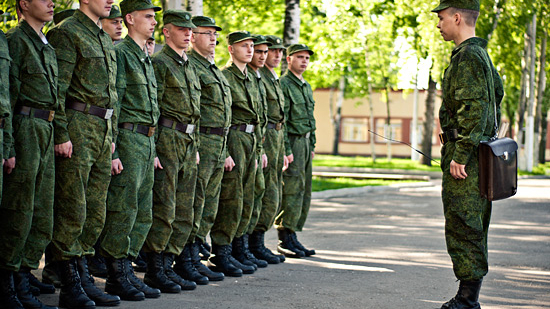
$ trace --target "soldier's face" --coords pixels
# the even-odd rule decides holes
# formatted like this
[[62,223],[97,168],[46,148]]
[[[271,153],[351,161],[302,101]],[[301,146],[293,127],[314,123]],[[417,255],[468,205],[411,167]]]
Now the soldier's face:
[[269,49],[265,65],[270,68],[277,68],[280,63],[282,59],[283,51],[283,49]]
[[101,19],[103,30],[110,36],[113,41],[117,41],[121,39],[123,24],[123,20],[121,17],[119,17],[111,19]]
[[110,13],[111,7],[114,2],[114,0],[87,0],[88,4],[88,7],[92,14],[96,15],[98,17],[108,17]]
[[149,55],[152,55],[154,53],[155,47],[156,44],[154,40],[150,39],[149,38],[146,42],[146,47]]
[[171,24],[163,30],[167,41],[172,43],[176,49],[187,50],[190,42],[192,33],[192,29],[187,27],[182,27]]
[[29,1],[25,0],[20,2],[21,7],[24,15],[26,19],[32,20],[36,20],[43,23],[53,20],[53,12],[54,4],[52,0],[35,0]]
[[309,64],[310,59],[310,55],[308,51],[301,51],[295,53],[290,56],[287,57],[287,63],[288,61],[289,69],[293,72],[299,74],[301,74],[306,71],[307,68]]
[[155,13],[153,9],[147,9],[145,10],[141,10],[133,12],[129,15],[132,22],[128,23],[131,24],[133,28],[133,32],[137,34],[140,38],[146,40],[151,37],[154,31],[155,25],[158,23],[155,19]]
[[217,39],[215,34],[217,33],[216,29],[212,27],[196,27],[193,31],[191,38],[191,42],[193,43],[193,48],[203,56],[207,56],[215,53],[216,41]]
[[264,66],[267,56],[268,52],[268,48],[267,44],[262,44],[254,46],[254,52],[253,57],[250,63],[251,66],[256,70]]
[[456,14],[452,14],[452,9],[448,8],[439,12],[438,13],[438,17],[439,21],[437,27],[440,31],[440,33],[445,41],[449,41],[454,40],[457,27],[457,18]]
[[254,51],[254,42],[250,38],[246,40],[242,41],[229,46],[229,51],[231,55],[234,62],[246,63],[250,63],[252,59]]

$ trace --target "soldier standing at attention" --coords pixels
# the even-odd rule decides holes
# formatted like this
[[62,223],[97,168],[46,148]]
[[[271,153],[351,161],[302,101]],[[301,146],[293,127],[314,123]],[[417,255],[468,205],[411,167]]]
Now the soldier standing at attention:
[[[199,159],[197,150],[198,138],[197,128],[200,116],[200,87],[199,82],[185,52],[188,47],[194,25],[191,21],[191,14],[180,10],[168,10],[163,13],[165,44],[161,51],[155,54],[152,59],[158,87],[157,96],[161,115],[158,122],[158,137],[156,143],[156,151],[163,168],[155,171],[155,182],[153,188],[153,222],[144,245],[148,265],[144,281],[151,286],[159,289],[163,292],[175,292],[182,289],[191,290],[196,288],[196,282],[184,280],[172,270],[174,258],[190,248],[186,243],[193,225],[193,205]],[[194,271],[201,279],[198,283],[207,284],[209,279]]]
[[[224,273],[214,272],[201,263],[199,255],[199,248],[205,241],[206,236],[210,231],[217,213],[221,185],[224,169],[224,162],[226,155],[226,137],[231,121],[231,95],[229,85],[223,74],[215,64],[213,56],[215,51],[217,39],[222,28],[216,25],[214,19],[206,16],[193,16],[192,21],[196,26],[191,37],[192,49],[188,58],[195,70],[201,87],[200,106],[201,120],[200,118],[199,138],[200,142],[198,150],[200,157],[194,203],[194,217],[193,228],[187,242],[191,247],[190,257],[192,265],[203,275],[208,277],[209,281],[219,281],[224,279]],[[182,277],[192,280],[192,278],[186,276],[189,259],[185,250],[176,260],[175,271]],[[234,269],[237,275],[242,271]]]
[[[18,25],[7,33],[7,42],[9,46],[9,56],[7,52],[6,39],[2,33],[1,43],[2,87],[2,125],[6,117],[4,147],[7,160],[3,161],[6,173],[3,185],[4,193],[0,207],[0,253],[0,267],[2,274],[2,290],[7,289],[13,291],[14,283],[10,278],[13,271],[16,294],[2,295],[1,303],[9,308],[55,308],[42,304],[31,292],[31,281],[37,279],[30,273],[31,269],[37,269],[45,249],[51,240],[53,225],[54,169],[53,126],[52,121],[57,107],[57,63],[54,49],[48,43],[42,31],[43,24],[52,20],[54,3],[50,1],[37,1],[21,0],[16,3],[23,17]],[[11,109],[5,109],[8,98],[11,98]],[[55,292],[54,286],[47,286],[49,293]],[[3,91],[7,90],[8,84],[10,96]],[[10,110],[15,116],[9,119]],[[9,83],[7,78],[9,68]],[[7,279],[4,274],[10,275]],[[12,60],[9,65],[10,55]]]
[[451,258],[455,275],[460,282],[457,295],[440,308],[444,309],[480,309],[478,299],[483,277],[488,273],[488,255],[487,240],[491,211],[491,202],[481,197],[478,185],[479,181],[478,148],[480,141],[488,140],[495,135],[495,120],[500,118],[500,105],[503,95],[502,81],[486,51],[487,41],[475,36],[475,27],[480,7],[479,0],[442,0],[439,6],[432,11],[438,14],[439,21],[437,27],[445,41],[452,41],[456,44],[443,80],[443,100],[439,115],[444,145],[441,150],[442,158],[441,168],[443,172],[442,193],[445,221],[445,231],[447,250]]
[[284,261],[284,256],[275,254],[265,247],[264,240],[265,232],[270,229],[273,224],[282,200],[283,167],[285,159],[284,138],[283,130],[284,124],[284,97],[278,76],[274,69],[279,65],[282,58],[284,47],[280,38],[269,34],[266,38],[269,43],[265,66],[259,68],[259,71],[262,76],[261,80],[266,89],[267,107],[267,114],[268,120],[263,147],[266,155],[268,164],[263,170],[265,190],[261,203],[261,209],[259,218],[249,239],[250,249],[253,254],[259,259],[265,260],[271,264],[276,264]]
[[130,261],[138,256],[152,223],[152,192],[155,168],[163,169],[156,156],[155,145],[155,127],[160,114],[157,101],[157,87],[153,67],[146,48],[146,41],[152,34],[156,25],[155,12],[162,9],[153,5],[150,0],[125,0],[120,3],[121,12],[129,34],[115,47],[117,62],[117,84],[118,104],[117,108],[118,128],[115,138],[116,146],[112,163],[112,177],[108,191],[105,227],[101,236],[101,250],[107,261],[108,273],[106,284],[106,291],[119,296],[123,299],[137,301],[147,298],[160,298],[160,291],[147,285],[136,276]]
[[[117,296],[105,294],[94,285],[94,280],[88,272],[86,257],[94,255],[94,246],[104,226],[107,190],[110,179],[111,159],[113,148],[113,124],[117,123],[112,117],[117,98],[115,85],[116,81],[116,60],[111,39],[100,27],[99,18],[109,16],[113,0],[89,0],[80,2],[80,9],[48,32],[48,39],[55,49],[59,71],[58,92],[58,102],[60,107],[54,121],[55,150],[56,156],[55,169],[54,233],[50,248],[53,262],[51,268],[58,268],[61,281],[60,306],[72,308],[92,308],[96,305],[105,306],[119,305],[120,300]],[[43,278],[47,278],[47,267],[43,273]]]
[[237,31],[231,33],[227,36],[231,60],[222,71],[228,81],[231,88],[232,106],[232,115],[230,128],[227,141],[227,157],[225,161],[225,171],[222,181],[218,212],[211,231],[212,247],[215,256],[210,258],[215,270],[221,271],[228,275],[237,275],[236,269],[241,269],[243,273],[250,274],[255,271],[256,265],[246,257],[246,249],[244,245],[244,236],[250,220],[254,201],[254,187],[255,171],[258,163],[256,153],[259,142],[257,138],[258,134],[255,130],[259,130],[259,91],[256,78],[247,68],[247,64],[252,60],[255,40],[248,31]]
[[292,44],[287,50],[288,71],[281,78],[281,87],[284,92],[286,128],[285,146],[289,167],[283,174],[284,180],[282,206],[275,222],[278,231],[279,241],[278,251],[288,257],[298,258],[315,254],[314,250],[306,249],[297,239],[296,232],[302,230],[308,215],[311,199],[312,164],[316,139],[315,132],[314,103],[312,89],[308,82],[304,80],[302,75],[306,70],[313,52],[305,44]]
[[114,44],[117,41],[121,40],[122,33],[123,27],[123,21],[119,7],[116,5],[112,5],[110,13],[108,17],[101,19],[101,24],[103,29],[111,38]]

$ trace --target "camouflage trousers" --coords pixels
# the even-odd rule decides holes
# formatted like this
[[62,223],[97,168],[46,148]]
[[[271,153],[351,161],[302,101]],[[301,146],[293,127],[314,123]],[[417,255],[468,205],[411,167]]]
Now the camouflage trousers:
[[261,214],[262,208],[262,199],[264,195],[265,191],[264,170],[261,166],[261,159],[263,152],[258,155],[256,159],[258,163],[258,167],[257,167],[255,175],[254,196],[254,201],[251,216],[249,222],[248,228],[246,230],[246,234],[252,234],[257,224]]
[[197,149],[195,142],[190,135],[170,128],[159,127],[160,132],[156,144],[156,152],[163,169],[156,169],[153,190],[153,202],[152,211],[153,221],[144,245],[144,252],[164,252],[178,255],[182,252],[194,224],[194,212],[193,208],[197,173],[196,155]]
[[488,255],[487,240],[492,203],[481,197],[479,189],[479,170],[477,149],[473,154],[466,166],[467,179],[457,180],[450,175],[450,163],[453,157],[455,144],[449,141],[442,149],[442,168],[443,172],[442,189],[442,197],[444,209],[445,225],[445,233],[447,249],[452,261],[456,279],[469,281],[482,279],[488,273]]
[[197,239],[205,242],[207,234],[209,233],[214,223],[217,213],[222,180],[224,172],[224,163],[226,152],[225,143],[226,145],[226,138],[218,135],[200,133],[200,143],[199,147],[200,163],[198,167],[197,184],[196,182],[194,205],[194,217],[193,228],[187,242],[192,243]]
[[294,160],[283,174],[283,197],[280,211],[275,220],[275,224],[278,229],[287,228],[294,232],[302,230],[308,215],[311,199],[312,166],[311,149],[308,138],[289,134],[289,141],[293,152]]
[[124,169],[121,173],[112,177],[107,196],[107,212],[104,229],[101,235],[101,252],[107,257],[118,259],[130,256],[136,258],[143,245],[152,223],[152,190],[154,182],[154,167],[155,149],[154,136],[148,137],[139,133],[124,129],[119,129],[117,140],[117,150]]
[[55,171],[54,166],[54,150],[53,127],[51,123],[41,119],[18,115],[14,115],[13,120],[13,133],[16,158],[16,165],[10,174],[5,174],[3,186],[3,196],[0,208],[0,268],[16,271],[21,267],[37,269],[41,258],[47,245],[51,241],[53,225],[53,200]]
[[249,223],[251,217],[254,201],[254,185],[257,153],[255,144],[256,142],[254,135],[236,130],[230,130],[228,135],[227,144],[228,153],[235,162],[235,166],[232,171],[224,173],[222,183],[217,216],[211,231],[212,244],[221,245],[230,245],[234,237],[239,237],[244,235]]
[[[268,166],[263,169],[263,174],[265,186],[265,191],[261,200],[261,209],[258,221],[253,230],[265,232],[270,229],[273,224],[282,200],[283,172],[282,170],[284,161],[284,139],[283,130],[267,129],[265,141],[263,145],[264,150],[268,158]],[[248,232],[252,233],[253,229]]]
[[71,158],[56,157],[54,220],[53,240],[50,246],[53,260],[68,260],[74,257],[94,254],[94,246],[104,226],[107,189],[110,181],[112,132],[110,120],[105,120],[98,117],[69,109],[67,109],[68,129],[73,148],[73,152]]

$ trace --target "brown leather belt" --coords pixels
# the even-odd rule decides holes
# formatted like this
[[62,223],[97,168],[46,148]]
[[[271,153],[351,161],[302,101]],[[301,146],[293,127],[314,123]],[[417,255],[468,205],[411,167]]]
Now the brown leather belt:
[[[89,107],[87,114],[93,115],[106,120],[111,118],[113,113],[113,109],[109,109],[98,107],[93,105],[89,105]],[[88,105],[84,103],[76,101],[71,101],[67,103],[66,104],[66,108],[67,108],[86,113],[86,108]]]
[[282,129],[283,128],[283,124],[282,122],[276,123],[274,123],[268,122],[267,127],[269,129],[276,129],[277,131]]
[[234,125],[230,126],[230,129],[242,131],[248,133],[254,133],[254,131],[255,125],[249,124],[243,124],[239,125]]
[[160,117],[158,123],[160,125],[164,127],[170,128],[185,133],[189,134],[193,134],[196,126],[192,124],[185,124],[171,120],[165,117],[161,116]]
[[34,108],[33,108],[26,106],[17,106],[14,111],[16,115],[17,114],[38,118],[51,122],[54,119],[55,111],[51,110],[45,110]]
[[200,134],[201,133],[208,134],[213,134],[223,136],[227,136],[229,130],[227,129],[229,128],[217,127],[202,127],[202,125],[199,129]]
[[458,140],[459,138],[458,134],[459,134],[457,129],[452,129],[439,134],[439,138],[442,145],[443,145],[448,142]]
[[154,135],[155,131],[155,127],[151,127],[139,124],[127,123],[119,123],[118,127],[145,135],[149,137]]

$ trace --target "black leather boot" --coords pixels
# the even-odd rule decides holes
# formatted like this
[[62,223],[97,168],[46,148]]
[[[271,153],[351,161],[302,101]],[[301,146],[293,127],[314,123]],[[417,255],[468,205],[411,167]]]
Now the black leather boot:
[[[31,292],[33,292],[33,295],[37,296],[41,294],[54,294],[56,290],[54,286],[54,285],[42,283],[31,273],[29,273],[29,282],[31,286]],[[34,292],[37,288],[38,290],[38,295]]]
[[270,264],[279,264],[281,260],[270,251],[270,250],[265,247],[264,240],[264,232],[260,231],[254,231],[249,237],[249,242],[248,240],[250,252],[258,259],[263,260]]
[[127,277],[129,281],[135,288],[144,293],[145,298],[159,298],[161,294],[160,289],[152,288],[146,284],[140,279],[136,276],[132,266],[132,262],[128,259],[124,259],[125,272]]
[[243,274],[252,274],[255,272],[256,268],[252,267],[254,266],[245,265],[241,263],[231,255],[228,258],[229,262],[241,270],[242,270]]
[[106,258],[106,263],[108,271],[108,276],[106,282],[105,288],[106,292],[111,294],[118,295],[122,300],[133,301],[141,301],[145,299],[144,293],[135,288],[129,281],[125,271],[125,259],[120,259]]
[[305,256],[308,257],[316,254],[315,250],[311,250],[306,248],[298,241],[296,232],[292,232],[290,235],[290,238],[293,243],[295,248],[304,252]]
[[18,298],[16,293],[15,288],[13,277],[13,272],[8,270],[0,269],[0,302],[5,308],[12,309],[25,309],[21,303]]
[[107,294],[100,290],[95,284],[93,277],[90,275],[87,263],[86,257],[76,258],[77,262],[78,270],[81,281],[82,288],[83,288],[87,296],[96,303],[97,306],[118,306],[120,303],[120,298],[119,296]]
[[96,277],[103,278],[107,278],[108,274],[107,265],[106,267],[105,259],[100,255],[99,255],[96,250],[96,254],[94,256],[90,256],[87,258],[88,270],[90,274]]
[[163,257],[161,253],[149,252],[147,255],[147,270],[144,277],[144,283],[153,288],[157,288],[163,293],[177,293],[181,292],[181,287],[166,276],[164,265]]
[[57,307],[47,306],[42,303],[34,296],[30,290],[30,283],[29,281],[30,269],[22,268],[19,272],[15,273],[14,280],[15,288],[17,295],[17,297],[23,306],[27,309],[57,309]]
[[[244,245],[244,238],[242,237],[237,237],[233,239],[232,244],[232,257],[237,260],[240,264],[252,267],[254,271],[258,269],[257,265],[247,258],[246,253],[246,251]],[[234,265],[239,268],[241,268],[237,265]],[[245,273],[244,270],[243,268],[243,273]]]
[[211,270],[205,265],[201,262],[201,258],[199,254],[199,246],[200,246],[199,242],[194,242],[196,243],[191,244],[191,257],[193,266],[197,269],[198,272],[209,279],[209,281],[221,281],[224,279],[225,275],[221,272],[215,272]]
[[183,278],[175,272],[173,267],[174,261],[174,254],[167,254],[166,252],[163,256],[163,261],[164,271],[166,275],[170,280],[174,282],[180,286],[182,290],[192,290],[196,289],[197,283],[193,281],[187,280]]
[[42,282],[48,284],[54,285],[55,288],[61,288],[61,283],[59,277],[59,272],[57,264],[52,257],[51,249],[52,243],[46,247],[44,255],[45,259],[45,265],[42,272]]
[[278,232],[279,243],[277,249],[278,252],[282,253],[285,257],[294,258],[300,258],[305,256],[304,252],[296,248],[293,243],[290,236],[290,230],[285,228],[281,230],[277,230]]
[[76,261],[74,258],[68,261],[60,261],[55,263],[59,271],[59,275],[61,283],[61,288],[59,298],[59,307],[74,309],[84,308],[89,309],[95,308],[95,302],[88,297],[82,288],[81,281],[77,267]]
[[245,234],[242,236],[244,251],[246,258],[256,265],[258,269],[259,268],[265,268],[268,266],[268,262],[265,260],[257,258],[250,250],[249,243],[249,234]]
[[146,272],[147,268],[147,260],[146,253],[142,251],[140,251],[138,255],[138,256],[133,259],[132,258],[133,270],[136,272]]
[[229,259],[231,256],[231,245],[223,245],[219,246],[213,243],[213,256],[211,256],[208,262],[208,267],[212,270],[216,272],[222,272],[226,276],[236,277],[240,277],[243,275],[243,271],[231,263]]
[[195,267],[192,262],[191,254],[191,250],[192,244],[186,244],[183,249],[182,253],[178,256],[176,260],[176,264],[174,267],[174,271],[182,278],[187,280],[192,281],[200,285],[207,285],[209,281],[208,277],[205,276],[199,273]]
[[199,239],[197,239],[199,252],[202,260],[206,261],[210,258],[212,249],[210,245],[205,241],[206,242],[203,242]]
[[478,301],[482,280],[476,281],[460,281],[459,288],[457,294],[454,298],[442,305],[441,309],[481,309],[480,305]]

